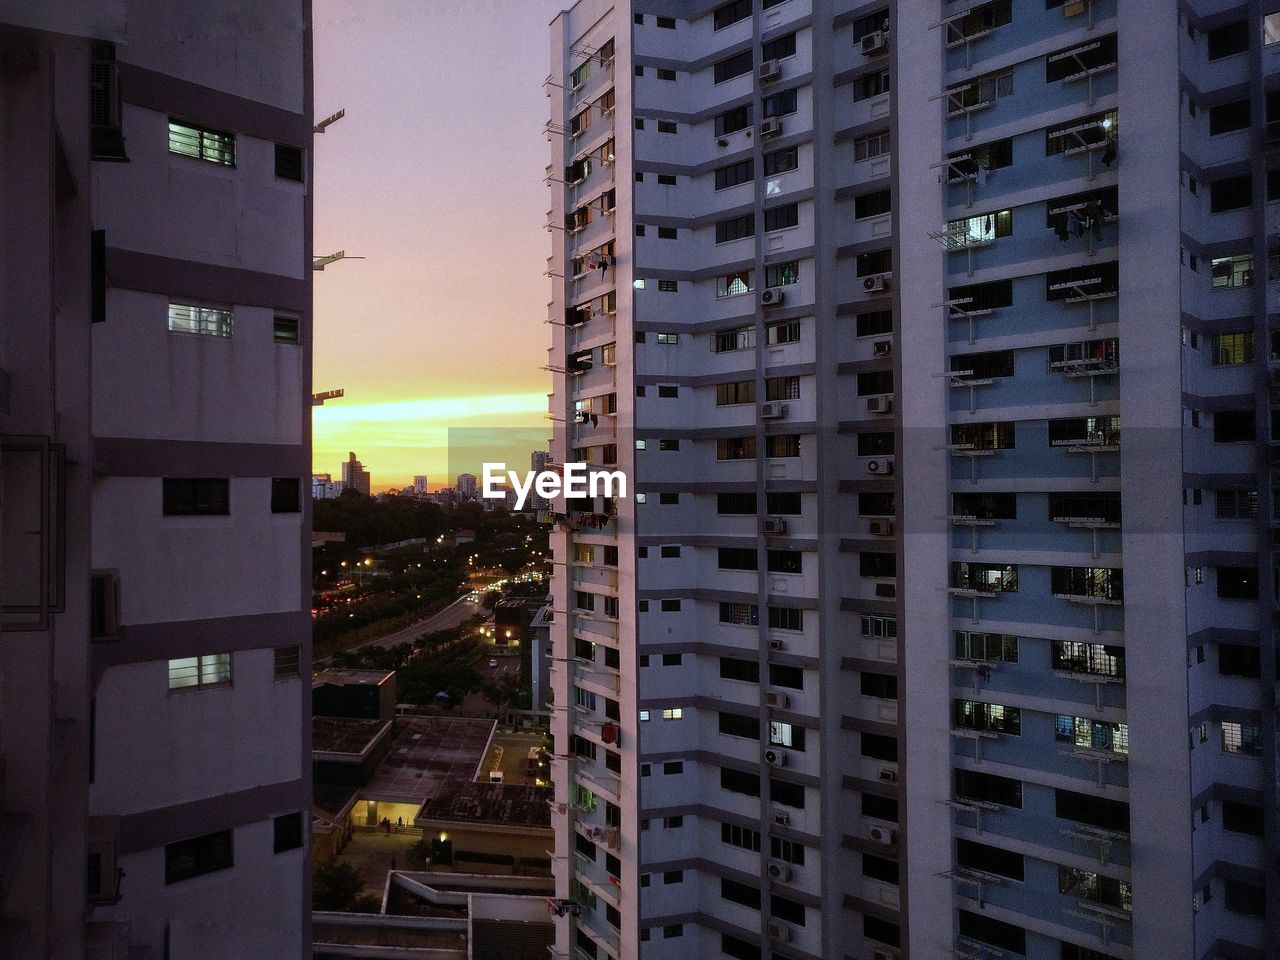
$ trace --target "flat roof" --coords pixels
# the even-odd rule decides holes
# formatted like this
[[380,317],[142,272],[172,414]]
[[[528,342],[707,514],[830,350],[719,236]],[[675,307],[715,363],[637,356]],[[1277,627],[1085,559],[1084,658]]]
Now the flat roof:
[[468,780],[446,782],[426,802],[418,812],[417,820],[513,825],[551,830],[549,800],[553,798],[553,788],[528,785],[513,785]]
[[449,782],[471,781],[485,756],[496,722],[492,720],[433,716],[397,718],[392,729],[390,748],[359,792],[365,799],[422,803]]
[[312,753],[324,753],[343,754],[359,758],[377,741],[383,730],[391,722],[378,719],[366,719],[322,716],[312,716]]
[[555,929],[552,923],[544,922],[472,919],[471,928],[471,957],[475,960],[547,960],[549,948],[555,945]]
[[377,920],[362,923],[338,921],[313,913],[313,939],[316,944],[327,944],[411,948],[455,949],[465,951],[467,947],[467,935],[465,925],[456,930],[429,929],[418,926],[419,918],[401,918],[379,915]]
[[340,685],[356,684],[379,685],[395,677],[395,671],[336,668],[331,668],[313,675],[313,688],[327,684]]

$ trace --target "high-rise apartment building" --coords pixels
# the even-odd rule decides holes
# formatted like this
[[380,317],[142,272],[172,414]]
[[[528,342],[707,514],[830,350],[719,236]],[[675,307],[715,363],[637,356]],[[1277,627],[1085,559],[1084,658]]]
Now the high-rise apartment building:
[[309,955],[309,754],[310,522],[302,485],[310,467],[310,8],[306,2],[216,3],[0,4],[1,241],[0,409],[0,955],[16,960],[305,957]]
[[456,479],[456,488],[460,501],[467,502],[476,499],[478,488],[476,475],[468,473],[459,473]]
[[428,492],[428,475],[415,475],[413,479],[413,491],[416,496],[425,496]]
[[1280,940],[1276,824],[1273,431],[1274,210],[1280,176],[1268,167],[1280,106],[1280,17],[1263,4],[1093,0],[863,3],[811,0],[579,2],[551,23],[551,187],[554,458],[625,470],[633,497],[556,504],[552,627],[560,957],[999,958],[1114,960],[1271,956]]
[[371,480],[369,471],[364,469],[363,465],[354,452],[349,452],[348,460],[342,463],[341,468],[342,485],[343,489],[350,489],[362,493],[368,497],[371,493]]

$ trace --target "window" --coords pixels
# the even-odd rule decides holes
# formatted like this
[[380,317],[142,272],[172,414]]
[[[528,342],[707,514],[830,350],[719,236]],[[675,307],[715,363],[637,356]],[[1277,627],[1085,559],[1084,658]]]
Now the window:
[[754,214],[749,213],[717,222],[715,226],[715,242],[719,244],[753,236],[755,232],[755,221]]
[[735,0],[716,9],[713,14],[713,29],[717,31],[752,16],[752,0]]
[[721,789],[753,797],[759,797],[761,792],[760,780],[757,775],[722,767],[720,771],[721,779]]
[[1087,296],[1096,296],[1116,293],[1118,289],[1118,265],[1115,261],[1054,271],[1046,273],[1045,296],[1046,301],[1053,302],[1059,301],[1078,302]]
[[805,729],[785,722],[772,720],[769,723],[769,741],[771,745],[784,747],[798,751],[803,752],[805,748]]
[[764,61],[788,58],[796,54],[796,36],[793,32],[763,43],[761,47],[761,57]]
[[752,436],[735,438],[726,438],[717,440],[717,460],[731,460],[756,459],[756,438]]
[[794,492],[768,492],[766,496],[766,512],[770,514],[800,516],[802,512],[802,498],[800,493]]
[[1264,836],[1264,815],[1262,807],[1242,802],[1236,802],[1224,800],[1222,804],[1222,828],[1233,832],[1256,836]]
[[683,761],[665,761],[662,766],[663,775],[679,775],[683,774]]
[[1250,489],[1215,490],[1215,516],[1219,519],[1255,519],[1257,515],[1257,491]]
[[985,592],[1018,592],[1018,565],[953,562],[951,566],[951,586],[956,589],[964,589]]
[[769,458],[794,458],[800,456],[800,435],[790,434],[792,435],[768,435],[765,439],[765,456]]
[[955,769],[955,793],[958,798],[992,803],[1018,809],[1022,807],[1022,783],[1017,780],[996,775],[961,769]]
[[1252,363],[1255,356],[1255,336],[1253,332],[1238,332],[1213,335],[1211,339],[1211,361],[1213,365],[1235,365]]
[[956,839],[956,861],[958,866],[971,868],[1000,875],[1018,881],[1024,881],[1024,859],[1022,854],[986,844],[964,839]]
[[962,449],[1012,449],[1015,445],[1014,422],[994,422],[992,423],[954,424],[951,428],[951,444]]
[[1117,338],[1102,339],[1051,345],[1047,349],[1048,368],[1052,371],[1074,368],[1093,369],[1112,368],[1119,365],[1119,343]]
[[1048,442],[1050,446],[1101,445],[1106,446],[1118,446],[1121,440],[1120,418],[1116,416],[1054,419],[1048,421]]
[[271,513],[300,513],[300,482],[298,478],[289,477],[287,478],[272,478],[271,485]]
[[764,98],[762,102],[762,116],[766,118],[784,116],[797,112],[797,91],[793,88]]
[[188,333],[227,338],[232,337],[233,321],[232,312],[226,309],[210,308],[171,302],[168,306],[168,328],[170,332]]
[[892,208],[891,192],[888,188],[871,193],[864,194],[855,198],[854,205],[854,219],[863,219],[890,213]]
[[1132,894],[1131,885],[1126,882],[1102,876],[1094,872],[1065,866],[1059,866],[1059,889],[1061,893],[1080,900],[1087,900],[1107,906],[1128,911],[1132,911]]
[[890,149],[890,134],[888,130],[854,139],[854,162],[864,161],[887,154]]
[[1227,753],[1253,755],[1262,755],[1262,731],[1260,726],[1243,724],[1238,722],[1222,722],[1221,727],[1221,736],[1222,750]]
[[753,113],[751,104],[746,104],[726,111],[716,116],[714,122],[714,133],[718,138],[749,127],[753,121]]
[[276,314],[273,319],[273,338],[275,342],[284,343],[299,343],[299,317]]
[[880,10],[853,21],[852,38],[855,45],[859,44],[863,37],[872,33],[889,30],[889,14],[887,10]]
[[892,268],[892,249],[885,249],[857,254],[855,261],[855,268],[856,276],[861,278],[866,276],[890,272]]
[[798,320],[772,324],[766,326],[766,345],[773,346],[781,344],[799,342],[801,338],[800,331],[800,324]]
[[1018,662],[1018,640],[1016,636],[993,633],[962,631],[956,631],[954,637],[956,658],[960,660],[975,661],[993,661],[1013,663]]
[[682,708],[677,707],[675,708],[664,708],[661,712],[663,720],[681,720],[683,715]]
[[1226,676],[1234,676],[1256,679],[1261,677],[1260,649],[1255,646],[1238,644],[1220,643],[1218,647],[1218,656],[1219,674]]
[[656,27],[663,29],[676,29],[676,22],[675,18],[659,16],[656,19]]
[[959,517],[982,519],[1017,519],[1017,495],[1012,493],[954,493],[953,498],[953,513]]
[[655,339],[658,344],[675,345],[679,344],[679,334],[671,332],[660,332],[655,335]]
[[949,183],[956,184],[975,177],[981,167],[990,171],[1013,165],[1013,139],[1004,139],[979,146],[949,156]]
[[1129,833],[1129,805],[1121,801],[1111,800],[1089,794],[1082,794],[1057,788],[1055,792],[1055,813],[1057,817],[1087,824],[1105,830],[1111,830],[1123,833]]
[[1213,413],[1214,443],[1230,443],[1253,442],[1255,438],[1256,424],[1256,413],[1252,410],[1224,410]]
[[[799,277],[799,261],[789,261],[782,263],[770,265],[766,267],[765,287],[774,287],[798,283]],[[768,223],[770,211],[766,211],[766,229],[768,229]]]
[[662,599],[660,602],[660,608],[661,612],[680,612],[682,604],[681,599],[675,599]]
[[719,618],[721,623],[737,625],[749,625],[753,626],[758,624],[758,606],[744,603],[721,602],[719,608]]
[[986,915],[959,909],[958,914],[958,930],[961,936],[987,944],[1022,956],[1026,955],[1026,931],[1022,928]]
[[721,878],[721,897],[726,900],[743,905],[755,910],[760,910],[761,896],[759,889],[750,885],[725,878]]
[[232,830],[225,830],[199,837],[168,844],[165,848],[165,884],[171,884],[232,867],[233,863]]
[[951,379],[996,379],[1014,376],[1014,352],[1010,350],[979,353],[954,355],[950,360]]
[[677,451],[681,448],[679,438],[659,438],[658,451],[669,452]]
[[169,690],[194,689],[230,685],[232,665],[230,653],[221,653],[201,656],[168,660]]
[[279,853],[298,848],[303,845],[303,821],[301,812],[296,812],[275,817],[273,822],[274,830],[274,853]]
[[770,629],[798,631],[803,630],[803,610],[798,608],[785,608],[770,606],[767,609],[768,625]]
[[1054,54],[1046,58],[1046,83],[1053,83],[1068,77],[1077,77],[1085,71],[1116,64],[1118,58],[1116,34],[1111,34],[1095,41]]
[[299,182],[304,181],[303,152],[301,148],[280,144],[275,144],[275,176],[279,178]]
[[1045,156],[1053,156],[1082,149],[1089,145],[1103,144],[1118,134],[1118,113],[1114,110],[1086,117],[1075,121],[1046,129],[1045,136]]
[[863,671],[860,675],[860,690],[862,695],[879,699],[896,700],[898,696],[897,676]]
[[1013,92],[1013,70],[1008,70],[997,73],[989,74],[947,89],[947,110],[950,115],[956,115],[969,108],[988,105],[1001,98],[1010,96]]
[[1127,724],[1099,721],[1088,718],[1065,715],[1057,715],[1055,721],[1055,738],[1058,742],[1071,743],[1078,747],[1107,751],[1119,754],[1127,755],[1129,751],[1128,732]]
[[719,168],[715,171],[714,181],[716,190],[725,189],[742,183],[751,182],[754,178],[754,159],[749,159]]
[[724,570],[758,570],[758,561],[755,548],[746,547],[720,547],[718,551],[718,568]]
[[[752,273],[749,269],[716,277],[716,299],[722,299],[728,297],[750,294],[753,290],[752,283]],[[713,352],[722,352],[716,346],[717,341],[713,343]],[[753,333],[754,328],[741,328]],[[724,349],[738,349],[738,347],[728,347]],[[739,331],[730,331],[731,335]],[[718,339],[721,334],[715,335]]]
[[872,940],[894,947],[901,946],[901,931],[899,925],[891,921],[880,918],[866,912],[862,916],[863,935]]
[[772,176],[796,169],[798,165],[798,152],[796,146],[776,151],[764,155],[764,176]]
[[956,698],[953,703],[954,707],[954,725],[958,728],[1003,733],[1013,735],[1021,735],[1020,710],[1013,707]]
[[801,866],[805,863],[805,849],[803,844],[798,841],[789,840],[776,836],[771,838],[771,857],[780,860]]
[[722,515],[754,515],[757,511],[757,499],[755,493],[750,492],[717,493],[717,514]]
[[734,658],[721,657],[719,661],[720,667],[720,678],[752,683],[759,683],[759,665],[757,661]]
[[1074,641],[1054,640],[1052,644],[1051,665],[1053,669],[1071,673],[1120,678],[1125,677],[1125,647]]
[[1247,52],[1249,44],[1249,29],[1247,20],[1241,20],[1208,31],[1206,35],[1208,60],[1212,61]]
[[659,226],[658,231],[658,239],[671,239],[673,240],[678,238],[678,230],[674,227],[665,227]]
[[853,97],[856,102],[876,97],[888,93],[890,88],[890,72],[886,69],[864,73],[855,80],[853,86]]
[[718,732],[723,735],[755,740],[759,740],[759,724],[757,718],[724,712],[719,712]]
[[725,844],[756,852],[760,852],[760,834],[756,831],[748,828],[726,823],[721,823],[721,842]]
[[898,801],[893,797],[881,796],[863,792],[861,796],[861,812],[863,816],[895,823],[899,823],[899,814]]
[[1211,283],[1213,289],[1238,288],[1252,286],[1254,261],[1251,253],[1211,259]]
[[714,64],[713,71],[714,84],[718,84],[742,75],[750,73],[753,67],[753,51],[749,48],[724,59]]
[[717,332],[713,335],[711,343],[712,351],[718,353],[753,348],[755,344],[755,334],[754,327],[741,327]]
[[300,676],[301,661],[300,646],[294,645],[292,646],[278,647],[274,649],[274,678],[279,679],[293,678]]
[[856,315],[856,336],[860,337],[873,336],[881,336],[891,334],[893,329],[893,314],[891,310],[881,310]]
[[755,403],[755,380],[745,380],[718,384],[716,386],[716,406]]
[[862,853],[862,875],[881,882],[895,885],[899,885],[899,865],[897,861],[868,853]]
[[1252,178],[1250,174],[1222,178],[1213,182],[1210,186],[1210,208],[1211,214],[1249,207],[1252,199]]
[[1056,567],[1051,567],[1051,593],[1056,596],[1082,597],[1118,601],[1123,600],[1123,571],[1115,568],[1069,567]]
[[209,515],[229,515],[229,480],[224,478],[164,478],[162,492],[162,513],[166,516]]
[[859,575],[863,577],[880,578],[891,578],[896,576],[896,554],[890,553],[864,551],[859,554]]
[[948,290],[948,299],[966,311],[996,309],[1013,306],[1013,296],[1012,283],[1009,279],[985,283],[953,287]]
[[1258,600],[1258,572],[1256,567],[1219,566],[1216,570],[1217,596],[1224,599]]
[[951,249],[973,246],[989,243],[1012,234],[1012,214],[1008,209],[996,212],[949,221],[947,232],[947,239]]
[[1209,111],[1209,132],[1211,136],[1218,135],[1248,128],[1251,122],[1251,106],[1249,98],[1245,98],[1211,107]]
[[898,745],[895,737],[863,732],[860,736],[860,752],[862,756],[886,762],[896,763],[898,759]]
[[235,166],[235,134],[183,124],[171,119],[168,123],[170,152],[227,166]]
[[769,782],[770,801],[799,809],[805,809],[805,791],[802,785],[770,777]]
[[1264,917],[1266,912],[1265,887],[1239,880],[1223,879],[1225,897],[1224,901],[1226,909],[1231,912],[1256,917]]
[[[659,133],[674,134],[678,132],[678,125],[676,121],[658,119],[657,124],[657,130]],[[662,183],[661,176],[658,181]]]

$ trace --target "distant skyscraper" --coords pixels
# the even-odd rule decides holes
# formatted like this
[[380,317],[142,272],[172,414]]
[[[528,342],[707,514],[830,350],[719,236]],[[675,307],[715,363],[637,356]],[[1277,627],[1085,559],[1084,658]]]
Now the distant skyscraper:
[[310,696],[310,514],[305,489],[311,454],[311,3],[298,0],[62,1],[47,3],[0,2],[2,50],[0,157],[0,449],[0,957],[10,960],[310,958]]
[[354,452],[349,452],[348,460],[342,464],[342,484],[344,489],[352,489],[369,496],[371,491],[370,473],[362,467],[363,465]]
[[331,474],[327,473],[312,474],[312,498],[318,500],[336,498],[342,492],[342,483],[333,481]]
[[[536,474],[545,471],[551,460],[550,451],[532,451],[531,456],[531,469]],[[526,501],[526,509],[544,509],[549,505],[549,501],[544,497],[539,496],[535,493],[530,493]]]
[[474,500],[477,493],[477,479],[476,475],[465,473],[461,473],[457,475],[456,487],[460,500],[464,502]]
[[424,496],[428,491],[428,477],[425,475],[415,475],[413,479],[413,493],[417,496]]

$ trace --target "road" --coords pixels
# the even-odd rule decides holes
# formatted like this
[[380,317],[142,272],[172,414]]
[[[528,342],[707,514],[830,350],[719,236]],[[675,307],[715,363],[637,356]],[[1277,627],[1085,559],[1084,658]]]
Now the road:
[[469,601],[465,594],[463,597],[431,616],[376,639],[371,640],[350,649],[354,651],[376,648],[387,649],[402,643],[411,643],[424,633],[448,629],[458,626],[471,617],[483,612],[480,605]]

